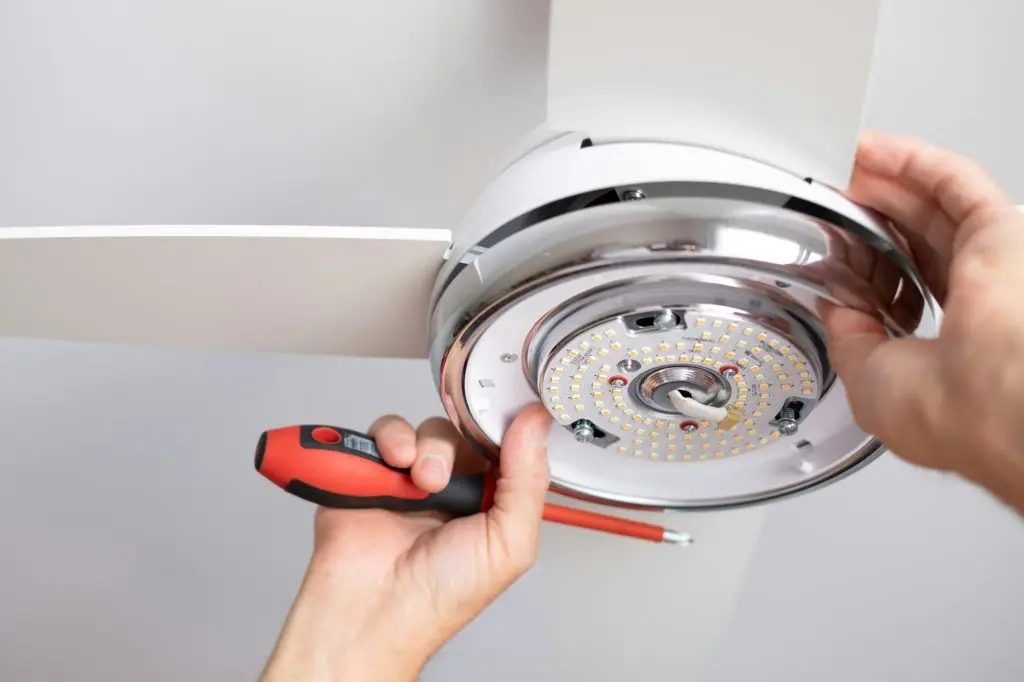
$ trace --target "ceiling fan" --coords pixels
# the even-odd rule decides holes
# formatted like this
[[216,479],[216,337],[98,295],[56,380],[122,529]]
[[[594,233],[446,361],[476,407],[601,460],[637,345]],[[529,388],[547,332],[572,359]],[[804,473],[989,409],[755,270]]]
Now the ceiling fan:
[[645,509],[721,509],[760,503],[817,488],[853,472],[882,452],[881,444],[855,426],[825,350],[818,305],[829,300],[877,313],[894,336],[935,334],[940,313],[907,248],[883,219],[844,198],[868,86],[879,0],[813,0],[702,2],[694,0],[551,0],[546,47],[546,105],[539,120],[526,121],[485,151],[459,149],[435,162],[437,173],[459,173],[473,192],[453,188],[445,206],[469,206],[458,226],[322,226],[152,225],[16,226],[0,229],[0,335],[154,346],[428,359],[447,413],[467,436],[494,453],[512,417],[528,403],[541,399],[556,420],[549,447],[554,489],[589,501]]

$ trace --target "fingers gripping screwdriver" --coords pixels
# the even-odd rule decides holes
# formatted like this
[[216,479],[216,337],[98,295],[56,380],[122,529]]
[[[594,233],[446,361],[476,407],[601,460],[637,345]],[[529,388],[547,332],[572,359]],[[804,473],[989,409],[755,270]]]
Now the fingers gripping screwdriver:
[[[340,427],[317,425],[300,425],[267,430],[260,436],[255,453],[255,467],[258,472],[286,491],[320,506],[344,509],[384,509],[398,512],[419,511],[439,511],[457,518],[487,511],[493,504],[497,481],[492,469],[480,474],[453,474],[448,485],[440,492],[430,493],[413,484],[409,469],[394,467],[385,462],[372,438],[365,434]],[[547,504],[544,511],[544,520],[658,542],[688,545],[693,541],[688,534],[637,521],[619,518],[559,505]]]
[[378,451],[375,441],[365,434],[338,427],[304,425],[268,430],[260,436],[255,455],[255,467],[261,474],[286,491],[320,506],[347,509],[383,509],[402,512],[415,511],[438,511],[459,517],[486,511],[492,504],[497,479],[489,472],[473,475],[453,474],[447,487],[436,493],[428,493],[414,484],[408,469],[394,467],[386,463]]

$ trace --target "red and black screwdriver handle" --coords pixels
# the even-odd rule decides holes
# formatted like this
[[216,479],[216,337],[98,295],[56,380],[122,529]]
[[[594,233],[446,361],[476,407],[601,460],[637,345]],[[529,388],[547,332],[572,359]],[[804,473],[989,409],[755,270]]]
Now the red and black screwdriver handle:
[[376,508],[397,511],[441,511],[456,517],[467,516],[489,509],[492,505],[496,480],[493,474],[453,475],[448,486],[438,493],[429,493],[413,484],[409,470],[388,465],[381,456],[373,439],[365,434],[339,427],[319,425],[299,425],[268,430],[261,435],[255,453],[255,467],[258,472],[286,491],[320,506],[345,509],[363,509]]

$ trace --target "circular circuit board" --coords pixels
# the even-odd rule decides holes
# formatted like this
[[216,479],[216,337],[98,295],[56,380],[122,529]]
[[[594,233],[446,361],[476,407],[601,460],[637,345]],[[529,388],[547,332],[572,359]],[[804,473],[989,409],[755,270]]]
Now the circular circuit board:
[[[804,418],[822,396],[821,368],[795,340],[762,322],[755,322],[729,310],[709,306],[705,309],[663,309],[615,317],[583,329],[557,346],[541,370],[538,385],[544,402],[559,424],[571,430],[588,429],[587,443],[620,455],[667,462],[701,462],[753,453],[781,437],[779,421]],[[727,408],[732,418],[720,423],[677,412],[666,396],[674,390],[705,405]]]

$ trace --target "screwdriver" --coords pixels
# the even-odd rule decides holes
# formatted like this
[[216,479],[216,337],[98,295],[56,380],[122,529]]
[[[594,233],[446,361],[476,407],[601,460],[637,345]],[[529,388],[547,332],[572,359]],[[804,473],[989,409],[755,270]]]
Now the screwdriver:
[[[457,518],[487,511],[492,506],[497,480],[491,470],[480,474],[453,474],[448,485],[440,492],[430,493],[413,484],[409,469],[393,467],[385,462],[371,436],[345,428],[320,425],[298,425],[267,430],[260,436],[255,452],[255,467],[258,472],[285,491],[323,507],[346,509],[382,509],[400,512],[413,511],[439,511]],[[575,508],[547,503],[542,517],[547,521],[661,543],[688,545],[692,543],[691,535],[651,524],[609,516]]]

